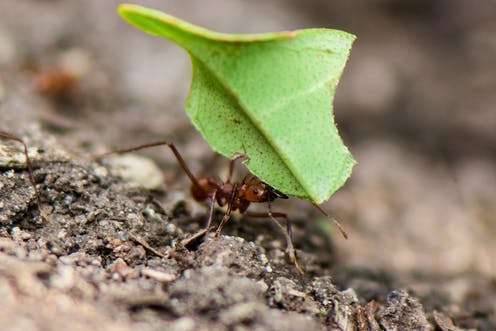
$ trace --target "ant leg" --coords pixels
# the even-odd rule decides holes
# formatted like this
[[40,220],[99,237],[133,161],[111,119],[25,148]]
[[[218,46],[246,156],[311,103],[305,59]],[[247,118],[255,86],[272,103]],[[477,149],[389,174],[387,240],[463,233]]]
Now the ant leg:
[[197,178],[191,171],[188,166],[186,162],[173,143],[163,141],[161,142],[157,142],[146,144],[141,145],[125,149],[116,150],[99,155],[93,158],[96,160],[99,160],[109,155],[116,154],[123,154],[136,151],[147,148],[162,146],[166,145],[170,148],[177,160],[183,170],[189,178],[194,186],[199,189],[203,190]]
[[[293,235],[291,223],[287,216],[287,214],[279,212],[272,212],[270,204],[269,202],[268,207],[269,211],[265,213],[251,212],[246,213],[246,216],[250,217],[259,218],[268,218],[274,222],[281,230],[285,237],[287,245],[287,252],[290,262],[295,265],[296,268],[300,274],[304,274],[303,270],[300,266],[297,258],[292,239]],[[286,229],[281,224],[276,218],[283,218],[286,222]]]
[[240,154],[231,159],[229,166],[229,171],[226,183],[231,183],[232,178],[234,170],[235,162],[238,160],[243,159],[242,161],[250,160],[249,159],[248,155],[247,157],[246,150],[244,144],[242,144],[244,154]]
[[230,220],[232,209],[230,205],[229,205],[228,209],[225,214],[220,223],[216,231],[215,236],[218,237],[219,237],[222,230],[226,223]]
[[238,185],[234,184],[233,190],[230,199],[228,203],[228,208],[216,231],[216,237],[219,237],[223,227],[230,219],[233,205],[237,197]]
[[216,197],[217,191],[214,191],[214,192],[210,198],[209,211],[209,216],[207,222],[207,224],[205,228],[192,235],[191,237],[184,239],[181,243],[184,247],[188,248],[195,242],[196,242],[202,238],[209,233],[210,228],[213,218],[214,209],[216,201]]
[[210,198],[209,211],[209,216],[207,222],[207,224],[205,228],[197,232],[191,236],[187,238],[182,240],[181,243],[184,247],[189,248],[195,243],[200,241],[199,240],[201,239],[206,235],[208,234],[212,222],[215,204],[216,200],[215,201],[217,191],[214,191],[214,192]]
[[335,224],[338,228],[340,232],[345,239],[348,239],[348,235],[339,221],[332,217],[324,210],[318,205],[316,203],[312,203],[313,206],[317,209],[325,216]]
[[206,227],[205,226],[206,233],[208,233],[210,229],[211,224],[213,219],[214,209],[216,201],[216,199],[217,189],[216,192],[215,190],[210,198],[209,213],[209,215]]
[[32,163],[28,153],[28,148],[26,143],[20,138],[14,135],[10,134],[6,132],[0,131],[0,139],[15,141],[23,145],[23,147],[26,163],[26,168],[27,166],[29,180],[35,192],[35,194],[37,201],[38,209],[40,213],[40,215],[43,219],[43,215],[41,211],[41,200],[39,192],[37,189],[35,179],[34,181],[33,168]]

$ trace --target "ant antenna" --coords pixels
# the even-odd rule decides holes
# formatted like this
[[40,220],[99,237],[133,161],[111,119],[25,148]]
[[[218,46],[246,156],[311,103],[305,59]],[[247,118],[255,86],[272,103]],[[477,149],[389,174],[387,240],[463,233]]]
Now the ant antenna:
[[28,149],[27,145],[22,139],[18,137],[2,131],[0,131],[0,138],[1,138],[18,142],[22,144],[23,146],[23,152],[25,157],[26,167],[28,171],[28,177],[31,184],[35,192],[35,194],[37,201],[38,207],[40,214],[41,218],[43,216],[41,212],[41,200],[39,192],[37,189],[35,179],[34,181],[33,168],[32,163],[28,153]]
[[335,224],[338,228],[340,232],[345,239],[348,239],[348,235],[339,221],[332,217],[323,209],[317,204],[316,203],[312,203],[313,206],[317,209],[325,216]]

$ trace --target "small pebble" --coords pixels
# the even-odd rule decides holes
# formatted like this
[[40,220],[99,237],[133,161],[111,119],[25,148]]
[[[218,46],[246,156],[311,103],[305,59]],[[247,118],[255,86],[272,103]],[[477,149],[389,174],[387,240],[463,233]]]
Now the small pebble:
[[192,318],[188,317],[182,317],[173,322],[168,328],[172,331],[192,331],[197,329],[195,322]]
[[263,265],[265,265],[269,263],[269,261],[266,255],[265,254],[261,254],[259,257],[260,260]]
[[54,266],[57,264],[58,259],[56,255],[50,254],[46,256],[45,261],[48,264]]
[[92,266],[101,267],[102,265],[101,257],[99,257],[97,258],[92,260],[91,263]]
[[269,287],[265,281],[261,280],[260,279],[257,283],[260,287],[263,293],[268,292],[266,291],[270,288]]
[[63,239],[67,237],[67,231],[64,229],[63,229],[59,231],[57,235],[57,236],[59,239]]
[[24,241],[29,239],[33,236],[31,234],[22,230],[18,227],[14,227],[12,230],[12,236],[15,241]]
[[144,268],[141,273],[145,276],[149,277],[163,283],[169,283],[177,279],[177,276],[173,274],[167,273],[152,269],[148,268]]
[[118,157],[114,157],[109,160],[111,169],[111,172],[127,181],[131,186],[142,187],[148,189],[159,189],[164,182],[164,178],[162,172],[152,160],[144,157],[132,154],[126,154]]
[[172,234],[176,233],[177,229],[177,228],[174,224],[170,223],[168,223],[165,227],[165,232],[168,234]]
[[124,279],[134,273],[134,269],[129,267],[125,261],[121,258],[117,258],[114,262],[110,267],[110,271],[113,273],[112,277],[114,280],[114,275],[116,274],[121,277],[118,277],[117,280],[118,280],[122,277]]

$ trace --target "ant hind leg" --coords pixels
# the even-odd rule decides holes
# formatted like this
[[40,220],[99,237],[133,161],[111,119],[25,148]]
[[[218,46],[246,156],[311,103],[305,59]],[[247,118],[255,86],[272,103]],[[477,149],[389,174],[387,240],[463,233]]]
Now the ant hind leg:
[[[298,262],[296,251],[293,244],[293,233],[291,223],[286,214],[281,212],[272,212],[269,203],[268,212],[265,213],[249,212],[245,214],[249,217],[260,218],[268,218],[275,223],[284,235],[286,240],[287,248],[287,253],[290,261],[296,268],[300,274],[305,274]],[[279,218],[283,218],[286,222],[286,228],[276,219]]]

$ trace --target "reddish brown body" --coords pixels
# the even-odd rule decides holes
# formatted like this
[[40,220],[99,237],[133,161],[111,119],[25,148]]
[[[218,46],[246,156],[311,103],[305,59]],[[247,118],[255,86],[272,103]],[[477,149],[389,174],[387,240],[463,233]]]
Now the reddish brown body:
[[240,183],[222,182],[212,177],[206,177],[198,179],[198,185],[192,183],[191,192],[194,199],[199,202],[203,202],[214,197],[218,205],[222,207],[228,205],[232,211],[238,211],[242,214],[246,212],[251,203],[256,203],[271,202],[278,198],[288,199],[288,197],[274,189],[267,184],[255,177],[251,176],[246,178]]

